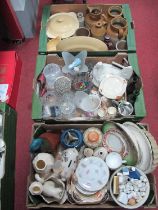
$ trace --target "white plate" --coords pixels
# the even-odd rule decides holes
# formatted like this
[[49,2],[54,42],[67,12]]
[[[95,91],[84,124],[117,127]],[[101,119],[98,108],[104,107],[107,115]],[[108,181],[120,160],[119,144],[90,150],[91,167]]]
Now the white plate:
[[105,162],[101,159],[96,157],[89,157],[81,160],[76,170],[76,176],[78,180],[79,185],[86,190],[92,192],[100,190],[106,185],[109,179],[109,169]]
[[135,124],[131,122],[126,122],[122,124],[124,125],[124,126],[129,129],[131,133],[132,133],[134,138],[132,139],[136,139],[139,146],[142,158],[141,159],[140,163],[137,164],[136,167],[145,172],[146,174],[149,168],[152,163],[152,150],[151,145],[148,139],[142,130]]
[[109,76],[104,78],[101,82],[99,88],[99,92],[104,96],[110,99],[118,99],[118,98],[122,97],[126,90],[127,85],[127,81],[121,77],[119,76],[109,75]]

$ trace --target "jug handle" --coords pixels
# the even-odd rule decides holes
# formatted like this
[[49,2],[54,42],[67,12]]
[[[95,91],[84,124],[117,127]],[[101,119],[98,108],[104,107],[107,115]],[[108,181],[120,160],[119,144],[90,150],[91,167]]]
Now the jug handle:
[[123,29],[120,28],[119,31],[118,37],[120,40],[123,36],[123,32],[124,33]]
[[103,24],[106,25],[107,23],[107,16],[105,14],[101,14],[101,15],[104,19]]

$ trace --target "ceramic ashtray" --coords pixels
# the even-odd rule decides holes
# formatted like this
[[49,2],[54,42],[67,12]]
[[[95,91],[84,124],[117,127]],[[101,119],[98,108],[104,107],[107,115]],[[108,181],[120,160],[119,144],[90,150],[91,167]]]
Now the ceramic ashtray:
[[149,181],[146,175],[142,171],[137,168],[130,166],[125,166],[127,167],[122,167],[115,171],[111,177],[110,182],[110,192],[113,199],[119,206],[129,209],[133,209],[138,208],[143,205],[146,201],[149,195],[150,189]]

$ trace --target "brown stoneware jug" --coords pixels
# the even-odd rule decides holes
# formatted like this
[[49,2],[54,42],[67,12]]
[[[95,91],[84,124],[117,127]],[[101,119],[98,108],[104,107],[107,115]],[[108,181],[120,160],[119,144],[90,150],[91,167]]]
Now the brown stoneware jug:
[[93,37],[98,38],[99,39],[103,41],[104,41],[104,37],[106,32],[105,23],[106,22],[97,22],[96,24],[92,26],[91,31],[92,38]]
[[85,25],[90,28],[98,22],[103,22],[101,21],[107,22],[107,16],[106,18],[105,14],[102,13],[102,8],[98,6],[94,7],[88,7],[88,12],[85,17]]
[[128,31],[128,25],[126,19],[125,19],[121,17],[116,17],[118,18],[113,18],[110,23],[109,25],[108,23],[107,30],[106,34],[110,36],[113,42],[115,43],[119,40],[121,39],[125,39],[127,35]]

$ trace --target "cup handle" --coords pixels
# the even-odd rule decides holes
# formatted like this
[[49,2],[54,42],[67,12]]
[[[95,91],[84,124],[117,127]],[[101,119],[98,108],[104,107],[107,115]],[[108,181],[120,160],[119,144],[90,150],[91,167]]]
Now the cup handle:
[[121,39],[122,38],[124,33],[123,29],[120,28],[119,31],[118,38]]

